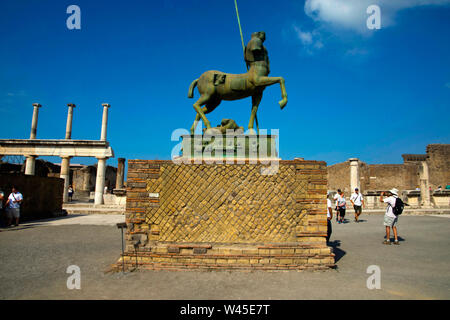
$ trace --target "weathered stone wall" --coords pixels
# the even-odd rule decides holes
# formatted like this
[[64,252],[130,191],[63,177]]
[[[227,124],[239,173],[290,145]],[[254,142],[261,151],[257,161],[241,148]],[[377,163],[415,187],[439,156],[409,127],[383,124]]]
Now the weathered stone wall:
[[326,194],[327,190],[326,163],[314,161],[281,161],[278,173],[273,175],[261,175],[262,164],[175,164],[169,161],[128,160],[127,210],[126,214],[127,230],[127,253],[117,264],[118,268],[124,260],[127,266],[135,265],[136,254],[140,266],[153,269],[261,269],[265,270],[310,269],[328,268],[334,266],[334,256],[326,245]]
[[327,167],[328,189],[331,190],[336,190],[340,189],[346,193],[350,192],[350,161],[345,161],[347,162],[340,163],[333,165]]
[[62,210],[63,199],[62,197],[64,185],[63,179],[57,178],[44,177],[16,174],[0,174],[0,189],[4,192],[5,196],[4,203],[11,192],[12,185],[16,185],[18,189],[22,194],[24,198],[21,208],[21,221],[36,219],[41,218],[46,218],[61,214]]
[[[95,186],[97,169],[93,164],[92,166],[86,166],[82,168],[74,170],[71,170],[72,176],[71,182],[76,192],[90,192],[95,190]],[[111,166],[107,166],[105,174],[105,186],[107,186],[109,191],[115,187],[116,182],[117,168]]]
[[364,178],[365,182],[365,187],[362,191],[369,190],[388,190],[394,187],[400,190],[405,190],[415,188],[416,185],[413,186],[406,184],[408,172],[403,164],[376,164],[372,165],[368,165],[362,174]]
[[[402,164],[367,164],[361,161],[359,162],[360,176],[360,185],[363,192],[370,190],[388,190],[394,187],[401,191],[406,190],[413,190],[420,185],[419,180],[419,173],[421,169],[421,161],[406,161]],[[434,191],[439,185],[444,188],[450,181],[450,144],[431,144],[427,146],[427,157],[424,156],[428,165],[429,175],[429,184]],[[350,166],[349,161],[338,163],[327,168],[328,180],[328,190],[334,190],[341,189],[348,195],[354,190],[350,190]]]
[[428,157],[427,161],[429,170],[429,175],[430,185],[434,191],[439,185],[445,188],[446,184],[450,184],[450,144],[431,144],[427,146],[427,153]]

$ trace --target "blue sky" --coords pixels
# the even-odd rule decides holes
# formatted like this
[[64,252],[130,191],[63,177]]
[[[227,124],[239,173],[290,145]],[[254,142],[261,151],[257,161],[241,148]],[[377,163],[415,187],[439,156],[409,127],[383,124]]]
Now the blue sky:
[[[186,97],[189,84],[207,70],[213,69],[231,73],[246,72],[233,0],[217,0],[87,1],[1,0],[0,5],[0,138],[29,138],[33,101],[44,105],[39,114],[38,139],[64,138],[68,103],[76,103],[72,139],[99,139],[102,113],[101,102],[111,103],[107,136],[117,156],[132,159],[168,159],[176,143],[170,140],[172,131],[178,128],[190,128],[194,119],[193,100]],[[293,0],[270,1],[240,0],[238,4],[245,41],[249,41],[251,32],[264,30],[271,63],[271,76],[285,76],[289,100],[285,109],[281,111],[277,103],[280,99],[280,87],[274,86],[266,89],[258,114],[260,127],[280,130],[280,154],[283,159],[302,157],[334,164],[355,156],[368,163],[402,163],[402,153],[424,153],[428,143],[450,143],[450,43],[448,35],[450,28],[450,0],[309,0],[305,1]],[[251,106],[250,98],[236,102],[224,102],[208,117],[213,125],[219,124],[222,118],[234,118],[239,125],[247,127]],[[381,9],[381,30],[368,30],[366,7],[376,3]],[[81,30],[70,30],[66,27],[67,7],[74,4],[81,8]],[[95,159],[73,159],[77,163],[95,163]],[[115,165],[117,159],[110,159],[107,163]]]

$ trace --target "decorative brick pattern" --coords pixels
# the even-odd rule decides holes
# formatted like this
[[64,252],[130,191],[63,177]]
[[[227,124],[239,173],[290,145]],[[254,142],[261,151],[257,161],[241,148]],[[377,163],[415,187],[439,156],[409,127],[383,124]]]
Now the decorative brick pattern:
[[326,245],[326,198],[327,186],[325,162],[311,161],[280,161],[278,173],[273,175],[261,175],[262,164],[175,164],[170,161],[129,160],[127,185],[127,251],[115,266],[120,267],[123,262],[128,268],[137,264],[147,269],[191,269],[282,270],[325,269],[334,266],[334,256]]

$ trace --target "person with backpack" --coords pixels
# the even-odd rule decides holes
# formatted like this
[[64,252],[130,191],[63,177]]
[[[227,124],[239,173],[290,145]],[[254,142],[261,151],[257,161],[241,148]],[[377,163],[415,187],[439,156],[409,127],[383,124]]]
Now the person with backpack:
[[384,225],[386,229],[386,238],[382,244],[391,245],[390,236],[390,228],[392,228],[394,235],[394,244],[399,245],[397,228],[398,224],[398,216],[402,213],[404,206],[403,202],[398,196],[398,189],[394,188],[385,193],[386,192],[382,192],[380,196],[380,201],[386,203],[387,207],[386,212],[384,218]]

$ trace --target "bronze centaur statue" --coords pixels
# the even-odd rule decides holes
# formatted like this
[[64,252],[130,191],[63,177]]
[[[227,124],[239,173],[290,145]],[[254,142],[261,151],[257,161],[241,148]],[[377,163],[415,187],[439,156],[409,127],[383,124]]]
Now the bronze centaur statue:
[[188,97],[192,98],[196,85],[201,96],[194,104],[193,106],[197,113],[195,120],[191,128],[191,134],[194,134],[198,121],[202,119],[207,130],[212,127],[205,115],[211,112],[220,104],[222,100],[237,100],[252,96],[252,109],[248,129],[252,131],[258,107],[262,98],[263,92],[266,87],[278,83],[280,83],[282,99],[279,103],[281,109],[283,109],[287,103],[287,95],[285,87],[285,80],[281,77],[270,77],[266,76],[270,73],[270,65],[267,51],[263,44],[265,40],[265,32],[257,32],[252,34],[251,39],[245,49],[244,55],[247,66],[248,72],[243,74],[229,74],[218,71],[211,70],[204,73],[197,79],[192,82],[189,89]]

